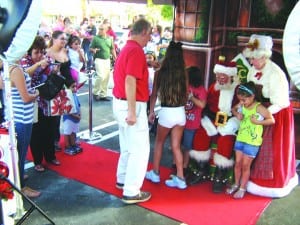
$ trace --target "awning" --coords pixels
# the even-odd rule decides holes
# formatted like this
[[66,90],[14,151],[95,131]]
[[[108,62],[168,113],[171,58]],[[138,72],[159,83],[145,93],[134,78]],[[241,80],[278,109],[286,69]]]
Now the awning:
[[[136,3],[147,4],[147,0],[89,0],[92,1],[108,1],[121,2],[132,3]],[[173,4],[173,0],[152,0],[154,4],[160,4],[171,5]]]
[[173,0],[152,0],[154,4],[170,5],[174,4],[173,3]]
[[88,0],[91,1],[104,1],[119,2],[134,3],[140,3],[147,4],[147,0]]

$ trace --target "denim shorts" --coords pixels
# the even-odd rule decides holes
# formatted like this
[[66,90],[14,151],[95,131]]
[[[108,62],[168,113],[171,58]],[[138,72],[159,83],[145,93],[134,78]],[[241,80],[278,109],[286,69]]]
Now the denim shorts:
[[236,151],[240,151],[244,154],[250,157],[255,158],[259,150],[260,146],[256,146],[245,143],[244,142],[236,141],[234,146],[234,150]]
[[196,129],[184,129],[182,141],[182,144],[184,148],[184,150],[187,150],[188,151],[192,149],[193,145],[193,140],[195,135]]

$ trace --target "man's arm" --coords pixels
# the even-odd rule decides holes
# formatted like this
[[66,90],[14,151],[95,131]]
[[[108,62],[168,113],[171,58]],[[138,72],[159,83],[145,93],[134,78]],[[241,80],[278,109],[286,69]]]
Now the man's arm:
[[115,46],[113,40],[112,41],[111,53],[114,60],[116,60],[117,56],[116,55]]
[[135,77],[131,75],[127,75],[125,79],[125,87],[126,97],[128,104],[128,114],[126,120],[126,121],[128,124],[129,125],[134,125],[136,122],[136,79]]

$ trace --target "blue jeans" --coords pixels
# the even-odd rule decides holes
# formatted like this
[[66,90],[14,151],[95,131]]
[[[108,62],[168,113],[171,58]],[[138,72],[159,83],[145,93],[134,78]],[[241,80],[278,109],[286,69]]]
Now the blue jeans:
[[193,142],[196,131],[196,129],[189,129],[185,128],[183,133],[182,144],[184,148],[184,150],[190,151],[193,147]]
[[87,64],[87,68],[85,69],[90,69],[93,65],[93,55],[91,51],[90,50],[90,41],[84,41],[86,42],[82,43],[82,49],[83,49]]
[[15,123],[15,130],[17,135],[16,140],[17,138],[17,147],[19,158],[19,162],[18,167],[19,165],[20,177],[21,187],[25,186],[24,185],[24,170],[25,162],[29,144],[30,142],[32,129],[32,125],[31,123],[29,124]]

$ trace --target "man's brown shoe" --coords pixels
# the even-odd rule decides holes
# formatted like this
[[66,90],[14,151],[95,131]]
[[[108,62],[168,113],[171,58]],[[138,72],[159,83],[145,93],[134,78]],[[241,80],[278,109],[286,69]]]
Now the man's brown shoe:
[[145,192],[141,191],[140,193],[135,196],[123,196],[122,201],[127,204],[132,204],[148,201],[151,197],[151,193],[147,192]]

